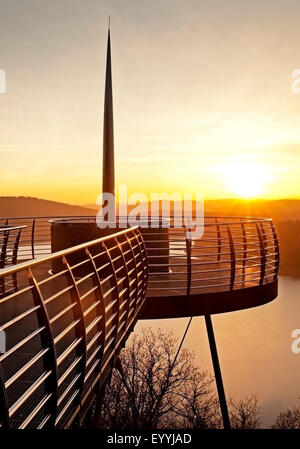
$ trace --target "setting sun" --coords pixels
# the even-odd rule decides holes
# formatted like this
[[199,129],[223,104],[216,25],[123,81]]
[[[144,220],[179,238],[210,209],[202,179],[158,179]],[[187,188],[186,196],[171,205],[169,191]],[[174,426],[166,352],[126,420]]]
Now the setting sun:
[[247,198],[253,198],[264,194],[266,185],[272,178],[269,169],[263,164],[248,162],[237,163],[231,163],[225,164],[220,167],[220,172],[225,184],[227,190],[240,197]]

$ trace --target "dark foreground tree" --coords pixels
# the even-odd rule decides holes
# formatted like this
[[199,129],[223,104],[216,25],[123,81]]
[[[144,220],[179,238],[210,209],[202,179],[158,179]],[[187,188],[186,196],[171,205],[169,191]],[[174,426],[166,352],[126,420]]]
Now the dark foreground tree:
[[229,404],[229,410],[231,426],[234,429],[255,429],[260,427],[262,420],[260,412],[258,405],[258,398],[255,394],[242,400],[234,401],[231,397]]
[[121,429],[150,429],[172,427],[180,428],[195,427],[200,428],[215,427],[218,419],[218,405],[213,388],[213,378],[205,372],[198,369],[194,363],[194,357],[192,353],[182,349],[175,361],[178,344],[172,333],[159,330],[155,332],[145,328],[140,336],[133,336],[131,343],[121,352],[119,369],[114,369],[110,384],[107,385],[100,416],[98,418],[98,424],[100,428]]
[[[140,335],[135,335],[129,344],[121,353],[120,358],[112,374],[111,381],[107,385],[101,409],[96,406],[97,411],[93,421],[97,428],[120,429],[143,429],[174,428],[189,429],[222,428],[222,423],[218,400],[215,389],[214,378],[205,371],[201,370],[195,365],[193,353],[184,349],[177,355],[178,343],[172,332],[156,331],[149,329],[143,329]],[[230,417],[234,428],[249,429],[259,427],[260,417],[257,402],[257,398],[254,396],[238,402],[231,400],[229,406]]]
[[292,408],[280,413],[277,418],[275,423],[272,427],[272,428],[277,429],[300,429],[300,407],[294,407]]

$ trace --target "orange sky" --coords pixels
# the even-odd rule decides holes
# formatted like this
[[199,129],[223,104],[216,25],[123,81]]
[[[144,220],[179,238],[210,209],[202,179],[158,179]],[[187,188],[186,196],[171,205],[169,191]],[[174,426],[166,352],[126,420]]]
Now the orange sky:
[[283,198],[300,197],[300,96],[291,92],[292,71],[300,67],[299,45],[300,41],[299,17],[300,3],[290,0],[239,2],[235,0],[205,2],[172,0],[125,0],[104,1],[92,0],[54,0],[50,2],[0,0],[0,68],[7,72],[7,94],[0,94],[0,195],[23,195],[76,203],[94,203],[101,187],[102,120],[107,16],[111,13],[115,127],[116,181],[121,184],[127,184],[129,192],[203,192],[206,198],[247,197]]

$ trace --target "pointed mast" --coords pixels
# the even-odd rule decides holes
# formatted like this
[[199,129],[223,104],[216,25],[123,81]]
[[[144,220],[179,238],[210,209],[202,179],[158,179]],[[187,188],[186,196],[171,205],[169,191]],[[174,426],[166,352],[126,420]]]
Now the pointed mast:
[[102,192],[115,194],[114,158],[114,138],[113,115],[113,107],[112,84],[111,57],[110,30],[110,15],[109,18],[108,36],[107,45],[106,75],[105,88],[104,111],[103,138],[103,167],[102,188]]

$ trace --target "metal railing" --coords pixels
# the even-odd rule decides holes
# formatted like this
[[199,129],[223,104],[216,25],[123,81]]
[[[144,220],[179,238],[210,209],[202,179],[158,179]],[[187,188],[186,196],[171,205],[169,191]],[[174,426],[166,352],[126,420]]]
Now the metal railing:
[[6,225],[0,224],[0,269],[2,269],[8,265],[13,265],[17,263],[18,250],[21,233],[26,227],[25,225],[20,225],[16,226]]
[[145,299],[148,275],[148,266],[143,238],[137,228],[130,228],[106,237],[82,244],[39,259],[21,263],[0,271],[0,280],[15,274],[18,282],[16,291],[8,292],[0,300],[0,332],[6,336],[6,351],[0,355],[0,427],[41,429],[48,428],[64,428],[70,426],[74,419],[87,410],[96,390],[106,379],[122,346],[132,330]]
[[[196,230],[193,226],[185,225],[180,228],[173,227],[171,222],[170,229],[161,229],[159,235],[156,231],[144,233],[144,238],[149,260],[150,275],[147,296],[171,296],[184,295],[188,296],[211,292],[229,291],[267,284],[277,279],[279,266],[279,245],[276,231],[271,219],[230,217],[206,217],[203,226],[203,235],[199,237],[190,235]],[[167,251],[163,244],[168,245]]]
[[[4,225],[0,225],[0,270],[10,265],[15,265],[18,261],[18,253],[19,243],[21,235],[22,230],[24,230],[27,226],[10,226],[6,224]],[[5,291],[17,290],[17,282],[16,277],[17,276],[13,275],[5,280],[0,278],[0,298],[5,295]]]
[[[201,238],[190,239],[190,232],[194,230],[193,225],[188,225],[182,221],[182,225],[178,227],[178,219],[159,219],[159,227],[155,229],[141,229],[148,254],[150,275],[147,296],[170,296],[199,294],[214,291],[227,291],[261,285],[269,283],[277,278],[279,265],[279,245],[275,227],[271,219],[263,218],[237,217],[213,217],[207,216],[204,221],[204,232]],[[22,235],[19,247],[19,260],[45,255],[51,252],[51,221],[80,221],[95,222],[95,216],[78,217],[28,217],[2,218],[3,222],[13,225],[20,224],[27,226]]]
[[[55,219],[66,218],[61,216],[43,216],[39,217],[10,217],[0,218],[0,228],[2,225],[19,226],[21,225],[26,227],[23,231],[20,238],[18,253],[18,260],[20,261],[29,260],[38,257],[42,257],[51,253],[51,227],[50,220]],[[75,217],[71,216],[67,218],[81,219],[84,219],[88,221],[96,221],[94,216]]]

